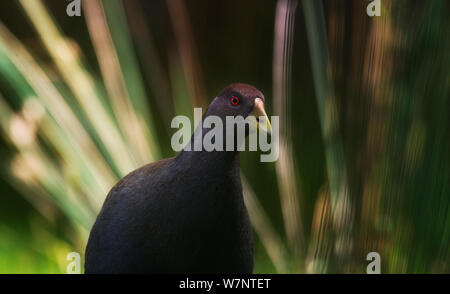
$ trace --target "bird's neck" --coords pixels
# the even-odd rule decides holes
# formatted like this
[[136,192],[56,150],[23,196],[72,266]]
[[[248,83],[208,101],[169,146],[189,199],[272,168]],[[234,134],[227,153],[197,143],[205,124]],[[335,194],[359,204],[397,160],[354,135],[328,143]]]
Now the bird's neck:
[[204,128],[202,122],[196,129],[188,144],[191,148],[186,148],[177,156],[177,160],[181,160],[188,163],[189,167],[197,166],[202,168],[204,172],[210,172],[214,173],[219,172],[235,172],[239,173],[239,153],[234,147],[234,151],[226,151],[226,141],[225,128],[223,131],[223,140],[222,144],[223,146],[222,151],[213,150],[209,151],[205,150],[205,146],[203,146],[204,138],[212,129]]

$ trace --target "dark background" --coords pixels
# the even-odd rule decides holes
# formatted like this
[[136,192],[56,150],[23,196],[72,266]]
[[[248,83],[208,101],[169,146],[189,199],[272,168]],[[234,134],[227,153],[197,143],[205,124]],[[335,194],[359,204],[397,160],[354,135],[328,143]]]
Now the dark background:
[[[448,114],[449,104],[449,2],[442,1],[383,1],[383,17],[372,19],[365,14],[366,1],[323,1],[330,61],[328,71],[334,84],[339,122],[338,129],[342,140],[351,201],[354,208],[352,216],[354,226],[351,234],[355,240],[352,254],[342,260],[332,254],[338,233],[332,230],[322,242],[331,244],[324,255],[331,260],[328,272],[365,272],[365,253],[378,250],[384,257],[383,272],[449,272],[450,151]],[[249,83],[259,88],[266,95],[268,115],[273,113],[272,80],[274,40],[274,23],[277,1],[222,1],[193,0],[184,2],[192,34],[192,48],[197,66],[197,81],[201,81],[207,101],[211,101],[224,86],[233,82]],[[323,232],[314,225],[315,215],[328,194],[326,148],[322,135],[302,2],[297,4],[293,50],[290,112],[292,117],[290,128],[296,173],[293,181],[299,190],[301,218],[309,248],[314,248],[317,234]],[[44,215],[10,184],[6,163],[15,151],[3,137],[0,146],[0,158],[5,162],[0,181],[0,243],[0,259],[7,255],[18,260],[14,268],[9,267],[15,262],[0,263],[0,272],[53,272],[61,270],[61,262],[50,258],[51,253],[37,249],[43,246],[54,246],[53,239],[77,248],[84,242],[76,237],[69,219],[55,206],[51,206],[51,214]],[[275,164],[260,164],[257,154],[246,153],[242,157],[242,169],[275,228],[286,243]],[[165,78],[170,80],[170,57],[181,53],[166,1],[138,1],[153,38]],[[65,35],[77,44],[90,73],[101,78],[96,55],[83,17],[66,17],[66,1],[48,0],[44,3]],[[51,59],[17,1],[7,0],[0,3],[0,21],[44,64],[52,68]],[[159,109],[160,105],[173,105],[171,88],[165,89],[170,95],[158,98],[149,81],[142,55],[137,54],[156,124],[163,157],[172,156],[167,120]],[[274,268],[257,236],[256,255],[257,272],[275,272]],[[0,76],[0,90],[13,108],[21,107],[14,89]],[[377,31],[379,23],[388,23],[389,31]],[[45,238],[35,226],[41,227],[54,238]],[[308,261],[302,261],[302,271],[308,271]],[[373,63],[374,56],[382,56],[379,64]],[[371,79],[373,72],[381,73],[376,80]],[[139,40],[133,39],[135,47],[139,47]],[[409,151],[416,155],[408,157]]]

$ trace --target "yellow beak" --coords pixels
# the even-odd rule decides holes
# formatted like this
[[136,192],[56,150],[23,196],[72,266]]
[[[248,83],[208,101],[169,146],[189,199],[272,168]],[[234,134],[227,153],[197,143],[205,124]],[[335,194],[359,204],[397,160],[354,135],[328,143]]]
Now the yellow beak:
[[256,98],[254,102],[254,109],[252,113],[250,114],[253,115],[256,119],[256,129],[260,129],[269,134],[271,134],[272,128],[268,117],[265,111],[264,104],[264,103],[261,98]]

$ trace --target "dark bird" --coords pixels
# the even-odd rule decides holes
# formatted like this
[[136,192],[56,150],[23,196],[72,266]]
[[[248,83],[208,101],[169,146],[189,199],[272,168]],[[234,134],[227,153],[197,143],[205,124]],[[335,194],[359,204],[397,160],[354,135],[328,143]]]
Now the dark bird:
[[[252,231],[247,211],[244,203],[240,175],[238,151],[189,151],[185,149],[174,158],[164,159],[144,166],[132,172],[115,185],[109,193],[91,231],[86,250],[85,273],[253,273],[253,242]],[[267,117],[264,108],[264,95],[254,87],[246,84],[232,84],[224,89],[211,103],[203,117],[218,116],[225,122],[226,116],[241,116],[245,118],[250,115]],[[263,126],[261,119],[256,122],[257,127],[268,130],[270,124],[267,119]],[[204,137],[211,129],[200,124],[195,132],[201,129]],[[194,145],[194,135],[188,144]],[[227,139],[224,135],[223,143],[225,147]]]

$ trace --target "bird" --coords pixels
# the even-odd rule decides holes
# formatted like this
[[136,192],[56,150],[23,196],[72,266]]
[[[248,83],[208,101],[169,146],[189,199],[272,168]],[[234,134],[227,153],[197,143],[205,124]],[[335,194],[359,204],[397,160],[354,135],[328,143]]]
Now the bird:
[[[160,160],[146,165],[128,174],[110,190],[91,230],[85,252],[85,274],[196,273],[238,273],[247,274],[253,272],[253,234],[248,212],[244,202],[240,175],[239,152],[235,150],[231,151],[196,151],[185,148],[175,157]],[[256,87],[247,84],[235,83],[224,88],[211,102],[202,117],[203,122],[208,116],[217,116],[223,120],[228,116],[238,116],[247,117],[251,115],[267,117],[264,107],[265,97]],[[202,137],[211,130],[200,124],[196,128],[188,144],[193,145],[195,132],[202,130]],[[270,132],[270,122],[267,118],[264,126],[260,120],[256,120],[256,127]],[[227,144],[225,136],[223,144]]]

